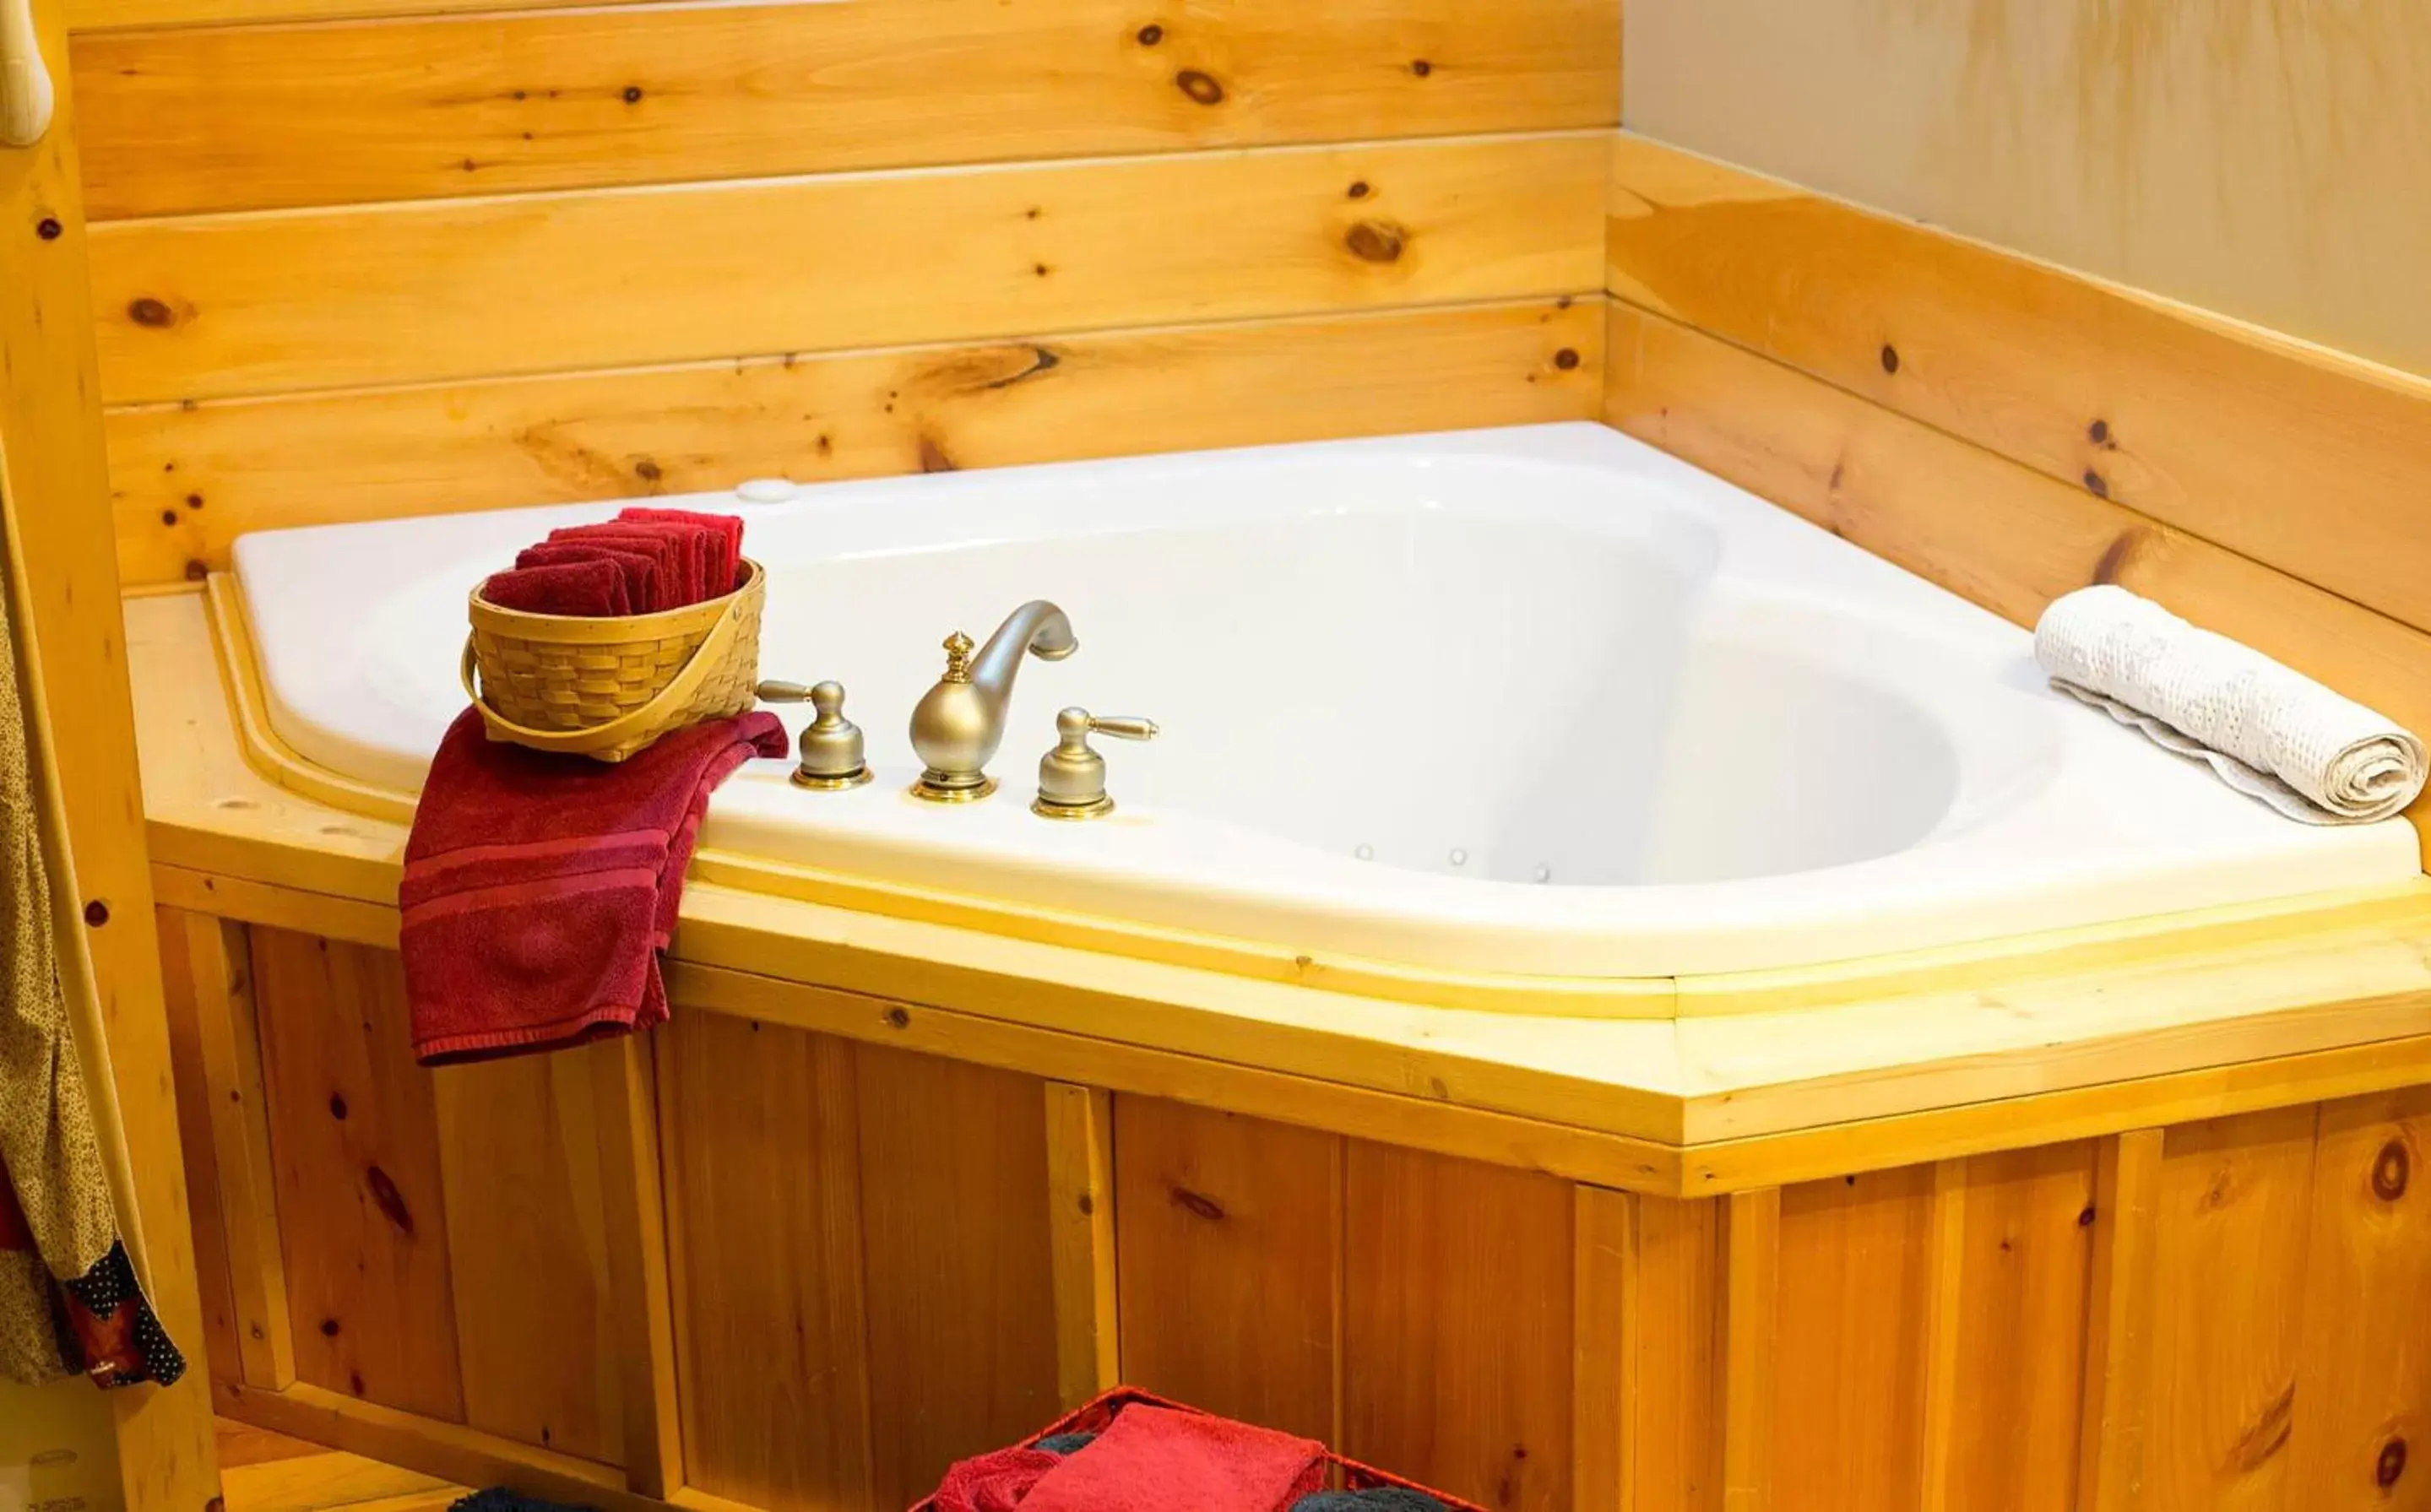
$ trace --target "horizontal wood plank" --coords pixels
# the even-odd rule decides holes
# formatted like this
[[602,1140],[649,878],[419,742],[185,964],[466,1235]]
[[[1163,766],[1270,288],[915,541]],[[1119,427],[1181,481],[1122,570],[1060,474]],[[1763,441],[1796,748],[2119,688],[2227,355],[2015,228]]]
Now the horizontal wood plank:
[[[454,13],[495,9],[498,0],[63,0],[60,7],[72,34],[196,25],[227,25]],[[559,8],[581,6],[631,6],[638,0],[517,0],[518,8]]]
[[[2052,597],[2092,582],[2118,582],[2203,624],[2252,645],[2415,728],[2431,728],[2431,637],[2205,540],[1742,349],[1624,303],[1615,304],[1607,347],[1607,423],[1722,476],[2021,624],[2031,624]],[[2431,818],[2431,795],[2407,810],[2420,831]]]
[[780,358],[113,411],[108,422],[122,572],[129,582],[163,582],[226,566],[230,541],[252,529],[724,488],[751,476],[784,475],[808,481],[1149,452],[1592,417],[1600,399],[1603,325],[1601,298],[1043,338],[1033,341]]
[[2109,500],[2423,629],[2431,623],[2431,381],[2304,344],[1624,135],[1616,140],[1607,251],[1609,290],[1622,299],[1731,341],[2026,465],[2099,505]]
[[88,211],[94,219],[934,164],[1365,139],[1615,125],[1618,117],[1618,9],[1607,0],[1227,0],[1177,14],[1122,0],[1014,8],[993,0],[788,1],[731,6],[662,5],[418,17],[377,24],[193,27],[84,36],[71,50]]
[[91,245],[106,401],[159,401],[1143,324],[1581,292],[1598,289],[1604,139],[1592,133],[1105,159],[1056,166],[892,173],[117,223],[94,228]]

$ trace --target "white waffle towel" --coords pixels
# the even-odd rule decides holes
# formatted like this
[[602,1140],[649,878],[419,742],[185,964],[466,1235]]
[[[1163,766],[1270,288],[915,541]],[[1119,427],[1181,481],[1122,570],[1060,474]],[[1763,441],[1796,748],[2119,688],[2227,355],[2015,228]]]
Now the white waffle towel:
[[2424,787],[2427,756],[2422,740],[2391,721],[2238,642],[2191,625],[2148,599],[2105,584],[2067,593],[2049,606],[2036,628],[2036,656],[2054,687],[2110,713],[2171,751],[2206,761],[2229,785],[2302,822],[2319,824],[2359,823],[2389,818],[2409,805]]

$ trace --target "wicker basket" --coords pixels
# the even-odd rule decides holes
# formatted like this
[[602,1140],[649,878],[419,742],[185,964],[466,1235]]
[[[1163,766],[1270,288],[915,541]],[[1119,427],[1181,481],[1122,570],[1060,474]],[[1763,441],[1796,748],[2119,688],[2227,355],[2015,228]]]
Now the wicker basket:
[[746,558],[744,586],[722,598],[652,614],[597,618],[546,615],[502,608],[484,600],[478,587],[469,597],[470,632],[460,669],[466,693],[481,708],[490,739],[611,762],[623,761],[671,731],[743,711],[754,703],[760,625],[765,592],[764,572]]

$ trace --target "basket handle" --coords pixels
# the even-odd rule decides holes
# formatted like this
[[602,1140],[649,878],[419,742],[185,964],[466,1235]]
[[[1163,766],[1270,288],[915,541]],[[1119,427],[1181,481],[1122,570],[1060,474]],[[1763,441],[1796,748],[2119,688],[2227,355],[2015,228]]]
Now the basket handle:
[[481,710],[488,728],[512,736],[517,743],[545,751],[576,750],[578,754],[600,746],[612,745],[636,729],[644,727],[668,705],[688,700],[716,664],[725,644],[735,637],[743,598],[738,594],[675,677],[647,703],[606,723],[575,730],[543,730],[520,724],[498,713],[482,699],[477,686],[475,635],[468,631],[460,664],[460,678],[466,694]]

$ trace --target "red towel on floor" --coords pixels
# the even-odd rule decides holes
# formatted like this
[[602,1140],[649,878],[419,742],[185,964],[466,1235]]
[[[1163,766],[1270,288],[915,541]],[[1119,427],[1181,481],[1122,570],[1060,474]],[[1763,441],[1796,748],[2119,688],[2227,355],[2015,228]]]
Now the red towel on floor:
[[481,594],[492,605],[519,611],[563,616],[620,616],[631,613],[625,575],[616,563],[602,558],[527,566],[493,574],[485,583]]
[[652,523],[708,529],[715,532],[716,557],[705,588],[705,597],[719,597],[732,591],[739,582],[744,521],[736,516],[645,507],[629,507],[618,514],[619,522]]
[[657,557],[639,551],[622,551],[597,544],[568,542],[540,544],[525,549],[516,558],[517,568],[558,565],[589,560],[604,560],[615,566],[624,579],[629,613],[646,613],[659,597]]
[[951,1466],[932,1497],[934,1512],[1014,1512],[1037,1481],[1061,1462],[1061,1456],[1031,1448],[1015,1447],[961,1461]]
[[1322,1486],[1326,1470],[1323,1446],[1316,1441],[1220,1418],[1135,1404],[1126,1407],[1093,1443],[1070,1454],[1038,1479],[1019,1504],[1023,1512],[1277,1512]]
[[453,723],[435,756],[412,825],[400,891],[401,948],[416,1055],[426,1065],[544,1050],[651,1026],[667,1016],[657,956],[675,926],[683,875],[712,791],[748,757],[787,755],[786,732],[773,714],[757,711],[672,733],[623,763],[612,765],[489,741],[478,708],[468,708]]

